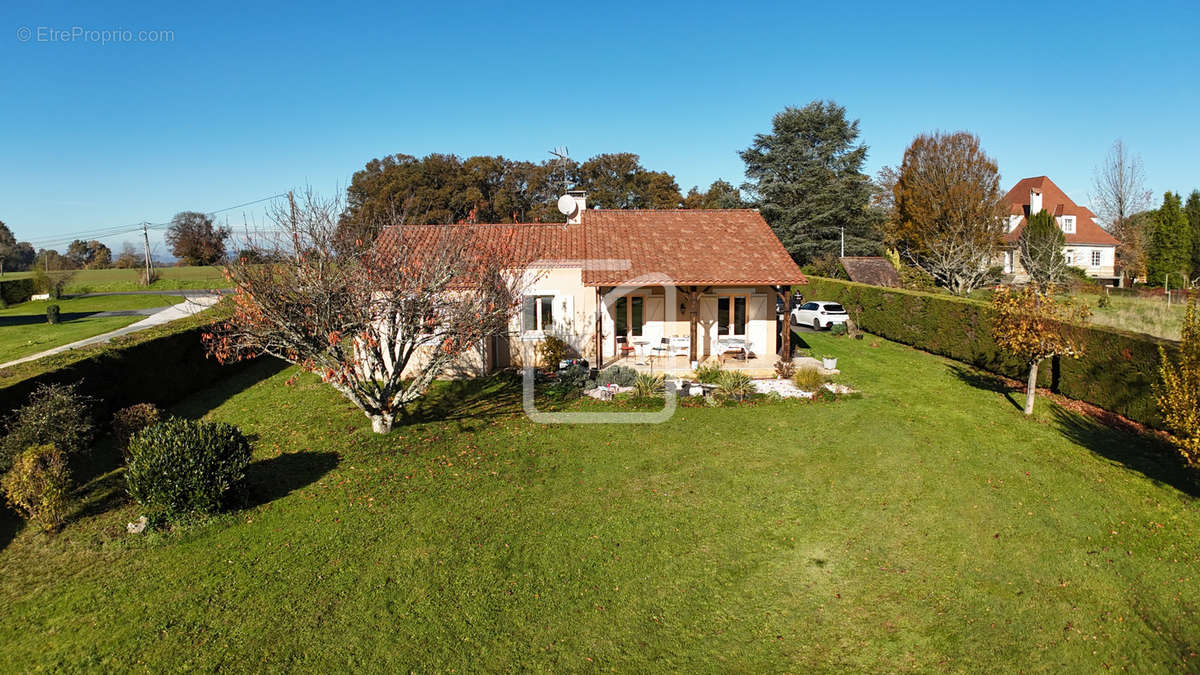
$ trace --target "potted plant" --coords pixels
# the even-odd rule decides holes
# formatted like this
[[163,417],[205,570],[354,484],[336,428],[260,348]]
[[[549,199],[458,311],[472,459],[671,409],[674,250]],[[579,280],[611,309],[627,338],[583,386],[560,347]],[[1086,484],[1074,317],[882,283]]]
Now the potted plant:
[[823,368],[827,370],[835,370],[837,367],[837,358],[835,357],[822,356],[821,360]]

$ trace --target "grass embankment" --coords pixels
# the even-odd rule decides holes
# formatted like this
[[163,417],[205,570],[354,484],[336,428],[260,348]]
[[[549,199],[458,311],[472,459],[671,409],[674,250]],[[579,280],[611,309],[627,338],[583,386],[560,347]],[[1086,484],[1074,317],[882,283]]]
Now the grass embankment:
[[[186,290],[227,288],[231,285],[223,278],[221,267],[180,266],[155,268],[161,278],[149,287],[140,284],[141,269],[118,269],[82,270],[76,271],[64,288],[66,294],[153,290]],[[13,279],[31,277],[33,272],[5,273],[3,279]]]
[[1099,307],[1100,295],[1082,294],[1079,296],[1087,302],[1092,311],[1092,315],[1089,320],[1093,323],[1133,332],[1144,333],[1167,339],[1180,340],[1185,305],[1177,302],[1168,307],[1165,297],[1132,297],[1113,295],[1109,297],[1109,307]]
[[[180,296],[159,295],[106,296],[27,302],[0,310],[0,364],[127,326],[144,318],[139,316],[97,317],[87,315],[98,312],[143,309],[169,306],[182,300]],[[46,308],[53,303],[60,307],[61,322],[55,326],[46,322]]]
[[314,378],[260,367],[188,400],[176,412],[235,423],[255,438],[255,456],[238,509],[164,534],[128,536],[123,527],[140,513],[124,496],[120,471],[103,472],[80,490],[81,510],[63,532],[49,539],[28,529],[0,537],[0,668],[11,669],[432,670],[582,669],[752,671],[895,670],[1006,671],[1195,670],[1200,632],[1200,508],[1195,489],[1153,440],[1106,429],[1042,400],[1032,421],[1021,416],[1015,394],[955,363],[885,341],[855,341],[822,334],[802,336],[820,353],[838,357],[843,381],[863,390],[863,398],[827,403],[786,402],[720,409],[682,408],[663,425],[537,426],[518,415],[517,389],[500,381],[441,387],[407,425],[384,437],[371,434],[364,417]]

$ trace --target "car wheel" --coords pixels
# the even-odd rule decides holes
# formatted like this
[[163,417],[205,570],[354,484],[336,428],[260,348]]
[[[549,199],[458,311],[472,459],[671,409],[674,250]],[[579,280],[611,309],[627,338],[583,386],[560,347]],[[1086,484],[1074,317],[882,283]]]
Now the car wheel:
[[813,329],[818,331],[822,328],[821,327],[819,320],[820,319],[814,318],[812,323]]

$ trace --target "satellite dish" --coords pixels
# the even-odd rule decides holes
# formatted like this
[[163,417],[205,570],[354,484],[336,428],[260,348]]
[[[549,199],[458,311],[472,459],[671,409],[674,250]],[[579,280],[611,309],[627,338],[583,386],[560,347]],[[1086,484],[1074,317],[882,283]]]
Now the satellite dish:
[[578,212],[578,204],[574,197],[570,195],[562,195],[557,202],[558,209],[561,213],[569,217],[573,217]]

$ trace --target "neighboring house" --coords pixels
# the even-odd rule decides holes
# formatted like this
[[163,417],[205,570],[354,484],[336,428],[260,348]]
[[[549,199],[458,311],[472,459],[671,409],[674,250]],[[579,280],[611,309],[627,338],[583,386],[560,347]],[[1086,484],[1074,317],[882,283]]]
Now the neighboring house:
[[846,256],[839,259],[850,280],[854,282],[886,287],[899,288],[901,285],[898,273],[891,261],[883,257],[855,256]]
[[1021,179],[1002,199],[1009,210],[1008,223],[1003,254],[1003,270],[1006,280],[1017,283],[1027,282],[1029,278],[1020,261],[1020,255],[1017,249],[1019,238],[1029,216],[1044,209],[1054,216],[1065,237],[1064,256],[1068,264],[1084,271],[1088,276],[1115,286],[1120,285],[1120,276],[1115,269],[1115,253],[1119,242],[1095,221],[1096,215],[1086,207],[1078,205],[1046,176]]
[[[525,301],[506,336],[496,336],[465,359],[451,375],[472,375],[517,365],[537,363],[536,346],[549,335],[563,339],[578,356],[588,359],[593,366],[602,367],[638,349],[659,347],[675,358],[703,360],[726,351],[730,344],[744,344],[749,352],[774,360],[781,337],[775,298],[787,296],[791,286],[808,282],[757,210],[588,210],[583,193],[571,193],[579,208],[566,224],[461,224],[446,227],[469,228],[475,236],[514,237],[523,259],[535,261],[524,271],[528,278]],[[697,331],[695,344],[690,340],[694,306]]]

